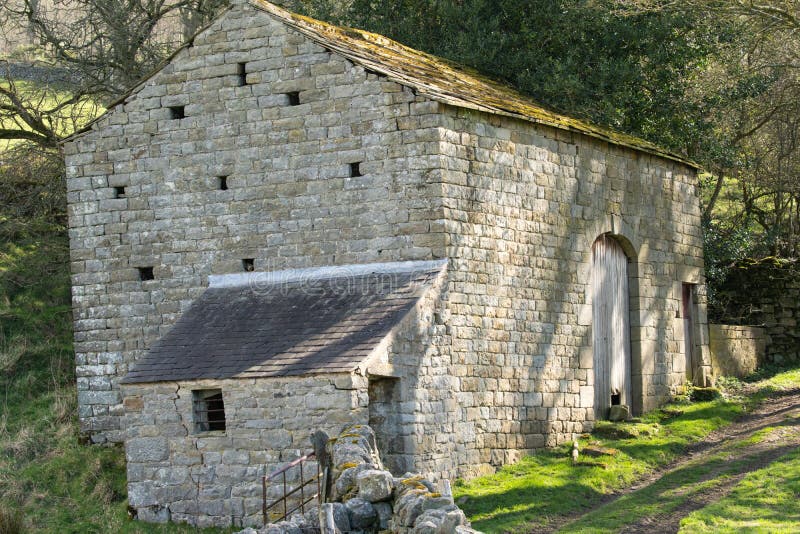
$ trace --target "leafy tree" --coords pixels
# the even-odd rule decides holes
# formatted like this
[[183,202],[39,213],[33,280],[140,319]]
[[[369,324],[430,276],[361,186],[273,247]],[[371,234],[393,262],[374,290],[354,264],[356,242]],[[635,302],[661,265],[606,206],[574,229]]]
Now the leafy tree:
[[[16,83],[7,68],[4,82],[0,81],[0,139],[28,142],[50,149],[57,149],[59,140],[74,130],[74,126],[91,114],[95,103],[113,99],[128,89],[150,72],[174,50],[188,33],[193,33],[225,4],[225,0],[63,0],[46,4],[37,0],[19,0],[0,5],[0,21],[5,26],[15,25],[26,27],[54,67],[67,72],[59,84]],[[182,28],[184,33],[174,32],[175,28]]]

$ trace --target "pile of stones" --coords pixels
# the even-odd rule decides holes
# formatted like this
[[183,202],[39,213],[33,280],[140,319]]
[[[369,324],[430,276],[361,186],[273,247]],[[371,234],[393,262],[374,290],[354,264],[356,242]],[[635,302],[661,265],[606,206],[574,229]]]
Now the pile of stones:
[[[454,502],[446,483],[444,491],[437,491],[433,484],[421,476],[408,473],[400,477],[395,477],[383,468],[376,445],[375,434],[367,425],[356,425],[345,429],[338,437],[329,440],[327,448],[330,459],[328,493],[322,515],[317,507],[303,514],[297,513],[288,520],[269,525],[257,532],[264,534],[358,533],[363,534],[383,533],[400,534],[475,534],[463,512]],[[333,520],[330,526],[326,517]],[[243,532],[255,533],[252,529]]]

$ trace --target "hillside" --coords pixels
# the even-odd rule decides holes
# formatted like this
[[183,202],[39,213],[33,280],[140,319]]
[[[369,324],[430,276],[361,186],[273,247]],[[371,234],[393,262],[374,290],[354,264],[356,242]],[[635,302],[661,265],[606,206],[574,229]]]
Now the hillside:
[[76,401],[76,381],[73,360],[66,229],[51,223],[11,219],[0,215],[0,396],[0,532],[11,534],[18,532],[186,532],[195,530],[171,525],[167,527],[130,522],[127,514],[124,453],[120,447],[91,447],[81,443],[78,431]]

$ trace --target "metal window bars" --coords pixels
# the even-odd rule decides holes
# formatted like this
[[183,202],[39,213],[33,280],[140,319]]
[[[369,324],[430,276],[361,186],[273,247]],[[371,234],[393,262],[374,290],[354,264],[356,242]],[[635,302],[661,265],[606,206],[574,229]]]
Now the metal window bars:
[[[318,462],[316,466],[316,474],[305,480],[304,464],[308,461],[316,458],[315,452],[311,452],[262,477],[262,509],[264,526],[270,523],[269,512],[272,508],[282,505],[282,515],[277,515],[274,522],[278,522],[288,518],[291,514],[299,509],[303,514],[307,504],[315,500],[319,504],[321,492],[322,472]],[[268,504],[267,499],[267,493],[268,485],[280,478],[282,482],[282,496]],[[299,467],[299,485],[291,490],[287,490],[287,472],[294,467]],[[287,502],[289,497],[299,492],[299,503],[290,509]],[[306,487],[312,484],[316,484],[316,492],[306,498]]]
[[195,428],[195,432],[220,431],[226,430],[226,420],[223,397],[220,390],[209,390],[203,391],[194,391],[193,405]]

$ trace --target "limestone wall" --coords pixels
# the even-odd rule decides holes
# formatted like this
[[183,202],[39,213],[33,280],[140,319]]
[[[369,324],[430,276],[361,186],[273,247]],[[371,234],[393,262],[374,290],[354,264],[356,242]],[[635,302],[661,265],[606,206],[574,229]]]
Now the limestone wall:
[[[438,164],[438,135],[433,118],[438,106],[325,50],[244,4],[215,22],[165,68],[97,124],[91,132],[66,145],[75,337],[81,429],[95,441],[120,441],[121,400],[117,383],[130,364],[169,328],[206,286],[208,275],[242,271],[242,259],[253,258],[255,271],[371,262],[439,258],[444,256],[441,209],[436,199],[441,186],[428,180],[428,170]],[[153,266],[154,280],[141,281],[137,267]],[[170,107],[184,106],[185,118],[171,119]],[[245,64],[246,85],[240,86],[239,63]],[[220,189],[220,176],[226,176],[227,190]]]
[[[79,406],[83,430],[96,441],[121,440],[119,376],[164,332],[204,289],[209,274],[242,271],[244,258],[253,258],[255,271],[382,261],[448,258],[447,272],[387,343],[385,364],[393,369],[399,384],[370,416],[391,422],[382,430],[392,468],[448,478],[481,474],[538,448],[559,443],[592,426],[591,244],[603,233],[612,232],[629,255],[634,411],[649,410],[667,398],[686,378],[681,311],[681,283],[698,284],[700,357],[708,360],[699,204],[695,172],[683,165],[544,126],[441,105],[340,58],[273,22],[266,14],[239,3],[140,90],[67,148]],[[140,280],[138,267],[153,266],[154,280]],[[185,118],[170,118],[179,106]],[[125,425],[143,426],[127,416]],[[158,405],[170,409],[167,396]],[[181,465],[178,457],[163,461]]]
[[437,456],[419,456],[415,469],[422,472],[443,471],[466,477],[488,471],[537,448],[555,445],[592,426],[593,391],[590,283],[591,244],[601,233],[610,232],[617,236],[630,256],[632,358],[634,410],[649,410],[669,398],[686,379],[681,312],[681,282],[698,283],[700,356],[708,367],[700,212],[695,174],[691,169],[579,136],[518,121],[450,108],[442,120],[441,145],[449,279],[435,321],[431,364],[420,367],[420,384],[428,384],[414,393],[419,400],[430,401],[435,408],[416,416],[430,450],[435,448]]
[[[202,381],[123,386],[125,412],[124,424],[127,429],[126,451],[129,505],[136,510],[138,519],[148,521],[182,521],[201,526],[261,525],[261,477],[310,450],[309,434],[320,429],[334,436],[347,424],[367,424],[366,380],[357,376],[335,375],[278,379]],[[218,388],[222,390],[227,425],[225,431],[195,432],[193,424],[192,390]]]
[[766,332],[764,328],[745,326],[709,324],[709,345],[713,372],[716,377],[725,376],[744,377],[754,372],[765,361],[767,342]]

